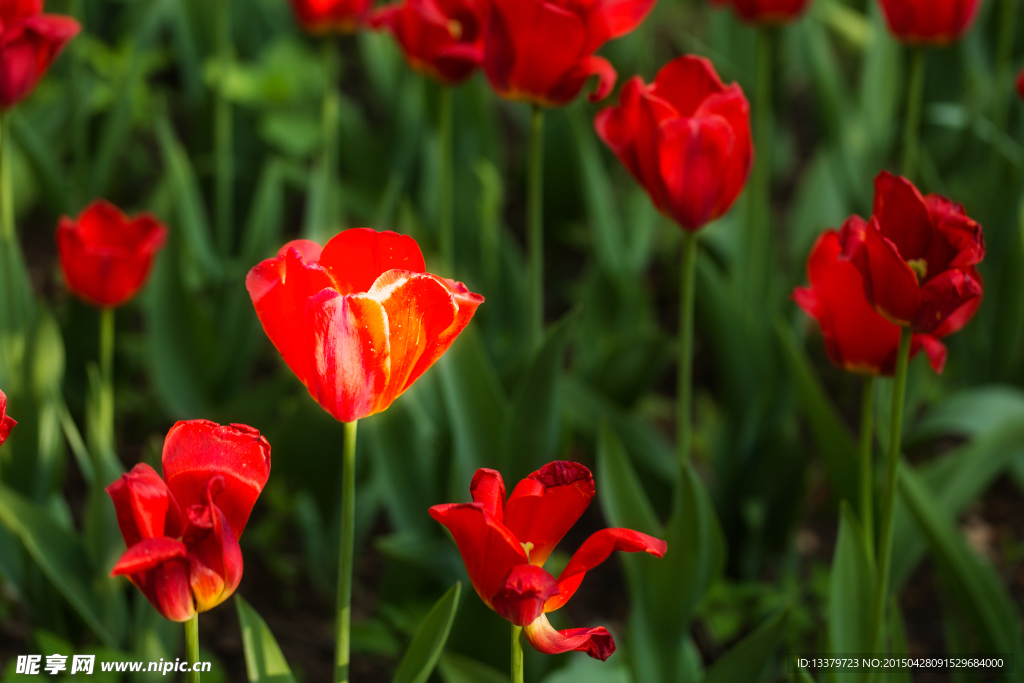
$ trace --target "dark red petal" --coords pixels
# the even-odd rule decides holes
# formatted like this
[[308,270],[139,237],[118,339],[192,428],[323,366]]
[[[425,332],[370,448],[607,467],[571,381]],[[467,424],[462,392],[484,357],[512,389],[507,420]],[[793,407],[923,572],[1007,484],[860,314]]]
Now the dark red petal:
[[304,321],[311,338],[308,354],[312,361],[312,376],[307,386],[313,398],[336,419],[343,422],[352,422],[375,413],[375,405],[387,386],[390,370],[389,321],[381,303],[365,294],[342,295],[334,290],[325,290],[309,300]]
[[424,272],[425,268],[421,251],[413,238],[389,231],[379,232],[369,228],[358,228],[346,230],[332,238],[323,249],[319,263],[333,278],[339,291],[343,294],[367,292],[385,272],[396,269],[418,273]]
[[[939,338],[943,338],[960,330],[972,319],[980,306],[982,301],[982,295],[969,300],[945,319],[932,333],[932,335]],[[980,274],[974,269],[968,269],[973,278],[983,285]]]
[[592,76],[598,76],[597,88],[587,97],[592,102],[598,102],[609,96],[614,88],[617,78],[617,73],[612,64],[602,57],[593,55],[586,58],[581,64],[580,70],[586,79]]
[[591,472],[581,464],[564,461],[555,461],[531,474],[517,485],[505,505],[504,523],[521,543],[532,543],[533,547],[529,551],[529,562],[541,567],[557,544],[588,507],[596,491]]
[[921,305],[913,321],[913,330],[920,333],[932,333],[948,318],[973,301],[980,300],[983,293],[982,282],[971,273],[960,270],[948,270],[929,280],[921,289]]
[[39,14],[21,19],[3,27],[0,37],[0,109],[9,109],[30,94],[68,42],[81,30],[78,22],[69,17]]
[[[643,183],[638,155],[637,140],[640,112],[640,97],[645,86],[639,77],[633,77],[626,82],[621,91],[619,106],[606,108],[600,112],[595,119],[595,129],[599,137],[612,151],[638,182]],[[652,189],[646,188],[650,194]],[[658,191],[658,198],[662,194]]]
[[495,519],[503,519],[503,508],[506,496],[505,487],[500,473],[492,469],[482,468],[477,470],[472,479],[470,487],[471,496],[473,501],[482,505],[485,511]]
[[304,323],[308,299],[322,291],[334,289],[334,281],[327,272],[318,265],[321,248],[318,244],[307,240],[298,240],[284,244],[276,258],[266,260],[252,268],[246,277],[246,285],[258,317],[267,335],[293,373],[309,388],[314,378],[313,358],[310,352],[312,336]]
[[167,536],[175,538],[182,534],[183,528],[180,509],[164,481],[148,464],[140,463],[111,484],[106,489],[114,504],[119,526],[127,546],[131,547],[143,539]]
[[904,261],[925,258],[933,241],[935,230],[924,198],[915,186],[905,178],[896,176],[884,170],[875,178],[875,191],[873,215],[878,221],[881,235],[892,242],[898,250],[898,254]]
[[267,440],[251,427],[237,424],[222,426],[207,420],[177,422],[168,433],[164,443],[162,461],[164,480],[183,512],[194,505],[205,505],[208,499],[207,493],[210,480],[219,476],[224,478],[224,489],[217,497],[216,503],[224,513],[236,537],[240,537],[256,500],[268,480],[271,466],[271,449]]
[[727,120],[719,115],[699,118],[673,119],[665,122],[661,127],[659,165],[665,188],[669,213],[680,226],[691,231],[699,229],[715,218],[715,211],[726,188],[727,174],[737,138]]
[[891,31],[899,40],[913,44],[936,45],[945,45],[961,37],[970,27],[976,16],[981,3],[980,0],[881,0],[881,5]]
[[936,374],[942,374],[947,358],[948,352],[946,346],[939,339],[932,335],[914,334],[912,341],[911,355],[915,355],[918,349],[924,348],[930,364]]
[[929,275],[951,268],[967,268],[981,262],[985,255],[986,249],[981,226],[965,214],[963,207],[937,195],[929,195],[925,199],[937,231],[942,237],[941,243],[946,245],[952,256],[937,264],[933,257],[928,256]]
[[610,633],[603,627],[570,629],[558,632],[553,628],[545,615],[541,616],[531,624],[524,627],[526,638],[535,649],[546,654],[559,654],[571,651],[585,652],[593,658],[605,661],[615,652],[616,646]]
[[840,234],[840,243],[843,248],[843,256],[855,265],[863,278],[866,297],[879,313],[895,324],[909,325],[917,314],[921,304],[921,292],[916,274],[901,257],[895,245],[881,235],[877,220],[873,217],[865,226],[862,221],[845,223]]
[[485,511],[484,505],[477,503],[435,505],[429,509],[430,515],[450,531],[459,549],[471,582],[481,599],[490,607],[492,598],[504,584],[506,577],[515,565],[527,564],[527,557],[519,541],[508,528]]
[[612,528],[597,531],[587,539],[574,554],[558,578],[559,594],[553,597],[545,604],[544,611],[549,612],[556,610],[563,606],[577,590],[587,571],[602,563],[615,551],[630,552],[645,552],[659,558],[667,552],[667,543],[645,534],[627,529]]
[[167,619],[178,622],[188,621],[195,613],[193,598],[189,584],[189,567],[185,545],[180,541],[165,537],[143,540],[129,548],[122,556],[111,572],[111,576],[126,575],[143,593],[154,607]]
[[521,564],[513,567],[506,578],[503,585],[491,599],[491,603],[495,611],[501,616],[517,626],[527,626],[543,614],[545,602],[553,596],[558,595],[559,590],[558,583],[550,573],[540,567],[527,564]]
[[749,176],[754,162],[754,151],[750,123],[750,110],[748,102],[739,85],[730,85],[723,93],[709,96],[698,109],[698,116],[709,115],[721,116],[730,124],[734,137],[734,143],[727,167],[723,172],[718,200],[712,212],[713,219],[723,216],[732,206],[742,192]]

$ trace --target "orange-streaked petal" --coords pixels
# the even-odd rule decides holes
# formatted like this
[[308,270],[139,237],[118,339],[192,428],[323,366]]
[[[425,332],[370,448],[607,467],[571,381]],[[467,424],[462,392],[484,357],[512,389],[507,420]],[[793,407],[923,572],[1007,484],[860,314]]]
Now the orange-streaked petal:
[[195,614],[193,598],[189,583],[189,566],[186,547],[181,541],[164,537],[143,540],[129,548],[122,556],[111,572],[111,576],[126,575],[140,590],[158,612],[171,621],[185,622]]
[[546,654],[559,654],[572,651],[586,652],[590,657],[604,661],[615,652],[616,646],[610,633],[603,627],[570,629],[558,632],[553,628],[545,615],[541,615],[532,623],[524,627],[526,638],[535,649]]

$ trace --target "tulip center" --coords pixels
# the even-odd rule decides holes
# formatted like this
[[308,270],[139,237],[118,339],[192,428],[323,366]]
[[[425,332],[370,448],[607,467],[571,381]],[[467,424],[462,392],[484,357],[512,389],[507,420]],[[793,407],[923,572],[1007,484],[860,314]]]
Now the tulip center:
[[530,561],[530,553],[534,548],[534,544],[531,542],[524,543],[520,543],[523,549],[526,554],[528,562]]
[[462,23],[454,19],[450,19],[447,27],[451,37],[457,41],[461,39],[463,31]]
[[919,278],[922,282],[927,277],[928,265],[926,259],[922,258],[917,259],[913,259],[906,262]]

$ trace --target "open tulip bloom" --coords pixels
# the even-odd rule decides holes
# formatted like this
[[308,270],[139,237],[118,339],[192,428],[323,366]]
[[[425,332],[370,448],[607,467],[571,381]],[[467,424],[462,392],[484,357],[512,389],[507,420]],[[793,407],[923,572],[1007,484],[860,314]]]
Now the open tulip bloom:
[[6,394],[0,389],[0,446],[6,441],[13,427],[18,423],[6,413],[8,400]]
[[71,17],[43,14],[43,0],[0,0],[0,110],[9,109],[29,95],[68,42],[80,32],[80,25]]
[[604,529],[591,535],[575,553],[557,579],[544,569],[543,565],[562,538],[588,507],[595,493],[593,477],[587,468],[577,463],[559,461],[550,463],[521,481],[506,500],[504,483],[499,472],[489,469],[479,469],[472,480],[470,491],[473,503],[437,505],[429,509],[431,516],[449,529],[457,544],[473,586],[485,604],[517,627],[522,627],[530,644],[540,652],[554,654],[580,650],[597,659],[605,660],[616,650],[613,639],[605,627],[585,628],[555,631],[545,615],[562,607],[574,594],[588,571],[604,561],[615,551],[646,552],[659,558],[668,550],[665,542],[635,531],[624,529]]
[[128,547],[111,572],[112,576],[124,575],[139,588],[154,607],[168,620],[187,622],[198,613],[212,609],[232,595],[241,580],[243,568],[242,555],[238,542],[254,504],[270,474],[270,443],[255,429],[242,425],[221,426],[203,419],[176,423],[165,438],[162,460],[163,479],[148,465],[140,463],[106,489],[116,508],[119,526]]
[[811,0],[711,0],[712,4],[721,5],[731,5],[737,14],[746,21],[761,24],[784,24],[799,16],[808,5]]

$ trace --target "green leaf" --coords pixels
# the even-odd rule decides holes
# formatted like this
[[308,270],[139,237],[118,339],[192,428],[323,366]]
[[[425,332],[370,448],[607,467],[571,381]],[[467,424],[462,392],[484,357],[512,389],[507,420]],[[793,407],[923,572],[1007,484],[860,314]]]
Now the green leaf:
[[903,466],[899,474],[899,491],[914,518],[928,539],[932,555],[960,593],[968,599],[961,604],[984,641],[984,651],[1012,655],[1015,661],[1024,661],[1024,641],[1022,637],[1019,612],[1014,608],[1015,602],[998,575],[991,566],[979,559],[967,545],[957,528],[948,508],[942,506],[918,475],[909,467]]
[[29,554],[46,576],[75,609],[89,627],[107,647],[117,647],[116,639],[104,624],[104,606],[94,585],[98,581],[109,583],[107,577],[98,577],[80,539],[71,532],[54,522],[43,510],[8,487],[0,484],[0,519],[6,527],[20,538]]
[[792,683],[815,683],[813,678],[805,668],[799,667],[794,667],[792,679]]
[[[875,581],[874,563],[862,527],[845,501],[841,504],[839,532],[832,563],[829,587],[829,652],[833,654],[867,653],[871,651],[872,606]],[[847,674],[854,681],[864,678],[859,671]]]
[[612,526],[632,529],[655,536],[661,536],[663,529],[621,442],[605,421],[600,428],[597,452],[598,479],[602,484],[602,494],[599,498],[605,517]]
[[492,667],[464,656],[453,653],[444,653],[441,657],[438,667],[441,677],[445,683],[507,683],[509,678],[508,673],[498,671]]
[[754,683],[762,677],[785,634],[789,612],[788,608],[767,622],[722,656],[708,671],[704,679],[704,683]]
[[426,683],[441,656],[457,611],[461,589],[461,581],[457,583],[443,595],[420,624],[405,654],[393,679],[393,683]]
[[803,409],[817,449],[823,460],[831,482],[839,497],[851,501],[857,500],[857,450],[834,406],[824,389],[803,349],[798,345],[791,330],[782,321],[776,321],[776,330],[790,376],[796,388],[800,404]]
[[904,438],[905,443],[916,443],[943,436],[960,435],[973,438],[984,435],[1003,426],[1008,421],[1024,421],[1024,391],[1010,386],[989,385],[973,388],[954,394],[929,409],[923,418],[915,424],[912,432]]
[[240,595],[236,595],[235,601],[242,633],[242,640],[248,680],[255,683],[295,683],[295,679],[276,640],[265,622],[259,615]]
[[[890,652],[894,655],[906,655],[910,653],[907,641],[904,621],[897,596],[893,595],[890,600],[888,627],[890,638]],[[912,683],[909,669],[895,669],[891,671],[889,683]],[[961,650],[951,647],[947,641],[947,652],[960,652]]]
[[631,679],[627,669],[612,662],[603,662],[592,658],[584,654],[569,654],[570,661],[568,665],[551,673],[542,679],[542,683],[576,683],[582,681],[589,683],[631,683]]

